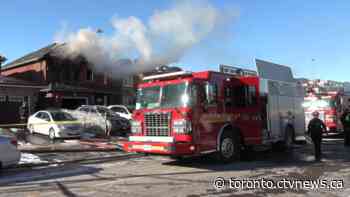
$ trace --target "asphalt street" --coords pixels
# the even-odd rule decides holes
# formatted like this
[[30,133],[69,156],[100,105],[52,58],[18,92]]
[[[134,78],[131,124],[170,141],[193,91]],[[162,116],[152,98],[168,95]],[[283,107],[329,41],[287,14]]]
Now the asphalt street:
[[[80,158],[102,158],[84,162],[70,163],[59,165],[53,165],[37,168],[28,168],[5,171],[0,176],[0,196],[12,197],[23,196],[35,197],[40,196],[128,196],[186,196],[190,197],[203,196],[314,196],[350,196],[350,148],[344,148],[342,139],[336,138],[327,138],[322,142],[323,160],[319,163],[313,161],[312,145],[297,145],[289,152],[278,152],[267,150],[262,152],[250,151],[244,153],[242,161],[229,164],[222,164],[215,161],[210,157],[191,158],[180,161],[173,160],[167,157],[159,156],[142,156],[126,159],[117,158],[124,152],[88,153],[53,153],[35,154],[43,161],[61,160],[62,161]],[[235,188],[227,186],[219,189],[214,187],[213,181],[218,177],[225,179],[235,178],[235,180],[271,180],[277,182],[281,180],[323,180],[328,182],[341,180],[343,184],[336,188],[321,189],[299,188],[280,188],[276,189],[266,188]],[[110,159],[102,159],[106,156]]]

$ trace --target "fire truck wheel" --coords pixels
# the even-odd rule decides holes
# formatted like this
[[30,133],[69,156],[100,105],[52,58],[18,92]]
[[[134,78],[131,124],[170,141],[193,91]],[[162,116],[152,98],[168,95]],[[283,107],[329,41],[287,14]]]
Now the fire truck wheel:
[[239,160],[241,151],[240,142],[240,137],[238,133],[238,132],[231,133],[226,131],[227,132],[224,132],[221,138],[219,150],[218,154],[220,162],[221,161],[227,163],[227,162],[231,162],[237,160]]

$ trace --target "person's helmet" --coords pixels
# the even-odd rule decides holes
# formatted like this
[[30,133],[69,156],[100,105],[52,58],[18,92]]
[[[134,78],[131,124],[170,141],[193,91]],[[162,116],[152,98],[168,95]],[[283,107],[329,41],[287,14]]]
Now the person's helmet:
[[319,117],[319,112],[317,111],[315,111],[311,114],[315,117]]

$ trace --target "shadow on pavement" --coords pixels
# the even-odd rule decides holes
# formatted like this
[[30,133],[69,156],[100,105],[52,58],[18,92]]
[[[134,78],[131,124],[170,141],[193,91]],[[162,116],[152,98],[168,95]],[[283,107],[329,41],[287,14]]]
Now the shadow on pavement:
[[23,184],[27,182],[38,181],[54,180],[56,179],[70,177],[77,176],[85,174],[92,174],[97,173],[102,169],[89,166],[84,166],[73,164],[70,164],[66,165],[60,165],[55,167],[51,167],[39,169],[34,169],[27,171],[19,171],[8,173],[2,173],[0,177],[0,186],[9,186],[14,184],[18,185],[19,184]]
[[301,145],[295,145],[293,149],[285,152],[279,152],[271,150],[261,151],[244,151],[242,152],[240,161],[227,164],[223,164],[217,161],[211,156],[206,156],[191,158],[186,158],[179,160],[175,160],[163,163],[163,165],[176,166],[180,166],[219,171],[232,171],[249,170],[266,169],[270,168],[271,169],[279,167],[300,167],[311,166],[317,164],[326,165],[335,162],[340,166],[345,163],[350,162],[350,148],[343,145],[343,139],[339,138],[335,138],[331,139],[324,139],[322,143],[322,157],[324,162],[319,163],[314,161],[314,154],[313,145],[309,144]]

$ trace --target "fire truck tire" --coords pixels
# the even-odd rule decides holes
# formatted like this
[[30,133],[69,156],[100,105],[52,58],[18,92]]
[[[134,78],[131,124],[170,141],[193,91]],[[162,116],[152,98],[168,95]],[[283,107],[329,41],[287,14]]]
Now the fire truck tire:
[[219,151],[217,154],[218,160],[222,162],[227,163],[239,160],[240,159],[241,149],[241,138],[238,132],[230,132],[226,131],[222,134],[220,142]]

